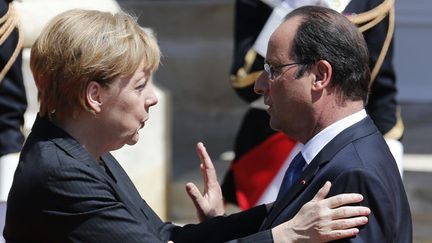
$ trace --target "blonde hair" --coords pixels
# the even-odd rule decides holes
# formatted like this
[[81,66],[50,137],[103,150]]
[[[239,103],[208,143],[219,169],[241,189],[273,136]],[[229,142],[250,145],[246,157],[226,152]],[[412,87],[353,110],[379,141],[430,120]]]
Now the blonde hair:
[[31,69],[37,86],[40,105],[40,116],[47,116],[51,119],[54,113],[58,116],[63,117],[71,115],[75,117],[77,113],[83,110],[90,111],[85,99],[85,94],[87,86],[91,81],[95,81],[107,87],[115,78],[132,75],[144,60],[144,69],[153,72],[158,68],[160,57],[160,51],[155,38],[150,32],[140,27],[135,18],[123,12],[114,14],[92,10],[81,10],[77,9],[67,11],[58,15],[51,20],[43,30],[41,34],[32,47],[30,62]]

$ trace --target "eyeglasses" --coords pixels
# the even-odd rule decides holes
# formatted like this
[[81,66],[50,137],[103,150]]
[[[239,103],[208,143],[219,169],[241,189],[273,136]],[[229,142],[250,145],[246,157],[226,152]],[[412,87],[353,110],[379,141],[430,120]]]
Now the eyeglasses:
[[274,76],[275,69],[289,66],[294,65],[303,64],[301,63],[291,63],[277,66],[273,66],[267,63],[264,64],[264,69],[268,76],[268,77],[270,80],[274,80],[275,77]]

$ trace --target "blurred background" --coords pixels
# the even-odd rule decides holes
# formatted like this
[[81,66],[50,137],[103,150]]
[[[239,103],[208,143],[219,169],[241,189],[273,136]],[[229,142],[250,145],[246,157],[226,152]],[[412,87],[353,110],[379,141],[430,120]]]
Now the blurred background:
[[[117,152],[116,156],[120,161],[125,157],[125,167],[143,196],[162,218],[179,223],[196,222],[195,211],[184,189],[184,183],[192,181],[202,186],[198,159],[195,152],[195,144],[199,141],[203,141],[212,157],[221,181],[233,158],[232,150],[236,133],[245,112],[248,106],[235,94],[229,83],[229,71],[233,56],[233,34],[234,0],[117,0],[121,8],[136,15],[141,25],[153,29],[158,39],[163,54],[162,65],[153,78],[160,91],[161,103],[153,109],[149,125],[141,135],[142,142],[133,149],[129,148]],[[432,81],[429,74],[432,37],[432,2],[427,0],[397,0],[396,5],[396,29],[394,41],[397,78],[402,117],[405,124],[405,135],[402,141],[405,149],[404,164],[404,182],[410,202],[414,224],[414,242],[432,242],[432,169]],[[30,81],[26,81],[29,102],[36,104],[36,93]],[[26,118],[26,122],[31,128],[32,118]],[[28,109],[34,114],[37,107],[33,106]],[[229,207],[233,212],[237,209]]]

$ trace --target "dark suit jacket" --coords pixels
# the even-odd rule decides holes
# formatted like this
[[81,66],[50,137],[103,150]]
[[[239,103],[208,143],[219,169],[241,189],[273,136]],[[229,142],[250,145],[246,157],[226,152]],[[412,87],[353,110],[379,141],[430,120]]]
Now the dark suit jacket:
[[[261,227],[261,231],[278,225],[294,216],[304,204],[311,200],[317,192],[327,180],[332,182],[332,187],[329,196],[347,192],[355,192],[364,195],[364,200],[361,204],[370,208],[371,212],[368,224],[360,229],[358,236],[342,241],[347,242],[380,242],[403,243],[412,242],[412,224],[409,206],[403,185],[395,162],[385,142],[370,118],[368,117],[348,128],[338,135],[326,145],[306,168],[298,180],[280,200],[276,201],[272,209]],[[253,239],[252,235],[249,240]]]
[[45,118],[38,117],[24,146],[8,199],[6,221],[4,232],[5,239],[10,242],[166,242],[170,239],[176,242],[222,242],[227,240],[245,236],[257,231],[266,213],[265,207],[258,207],[246,212],[226,217],[217,217],[202,224],[179,227],[172,224],[163,222],[140,196],[138,192],[125,172],[114,158],[109,154],[102,157],[106,168],[97,164],[86,150],[73,138]]

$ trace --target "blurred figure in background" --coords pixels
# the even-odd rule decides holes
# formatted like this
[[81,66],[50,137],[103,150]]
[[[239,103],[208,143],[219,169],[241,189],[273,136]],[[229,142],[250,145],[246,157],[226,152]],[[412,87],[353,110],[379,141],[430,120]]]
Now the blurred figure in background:
[[[333,0],[237,0],[235,5],[234,46],[233,64],[230,77],[232,86],[238,95],[249,104],[249,109],[244,117],[236,138],[234,147],[235,157],[222,185],[225,201],[239,205],[240,209],[246,209],[258,204],[271,202],[275,200],[284,174],[294,156],[299,152],[303,145],[282,133],[271,129],[269,125],[269,118],[262,97],[254,92],[253,88],[255,82],[263,70],[264,60],[268,39],[273,30],[278,26],[278,22],[274,23],[272,17],[278,14],[282,17],[291,10],[306,5],[319,5],[332,8],[347,15],[363,13],[374,8],[383,3],[383,0],[367,0],[361,1]],[[402,176],[402,163],[403,147],[400,141],[402,137],[404,128],[399,112],[396,97],[397,92],[395,72],[393,65],[393,48],[391,44],[373,83],[366,110],[386,140],[398,165],[399,170]],[[371,28],[363,33],[369,50],[370,59],[369,64],[372,69],[375,65],[383,47],[389,27],[389,18],[388,16]],[[280,13],[282,7],[286,12]]]
[[18,163],[19,153],[22,147],[24,140],[22,129],[24,122],[24,114],[27,107],[27,103],[25,90],[21,68],[22,62],[21,54],[22,40],[17,27],[17,14],[15,9],[10,1],[0,0],[0,32],[0,112],[0,202],[6,201],[16,167]]

